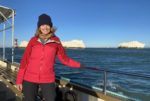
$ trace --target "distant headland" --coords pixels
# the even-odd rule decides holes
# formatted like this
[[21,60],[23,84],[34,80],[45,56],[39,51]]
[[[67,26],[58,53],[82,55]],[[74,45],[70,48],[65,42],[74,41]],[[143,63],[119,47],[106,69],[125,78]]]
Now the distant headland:
[[72,40],[70,41],[63,41],[62,44],[64,47],[69,48],[85,48],[86,47],[83,41],[81,40]]
[[[67,48],[86,48],[86,47],[83,41],[81,40],[72,40],[70,41],[63,41],[61,42],[64,47]],[[21,48],[25,48],[27,46],[28,42],[29,41],[22,41],[18,47]]]
[[137,41],[133,41],[129,42],[124,42],[119,44],[118,47],[119,48],[144,48],[145,44]]

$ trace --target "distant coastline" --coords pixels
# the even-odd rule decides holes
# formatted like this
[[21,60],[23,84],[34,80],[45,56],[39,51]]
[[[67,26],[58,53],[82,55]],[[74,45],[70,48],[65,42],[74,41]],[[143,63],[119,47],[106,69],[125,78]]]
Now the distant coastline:
[[[70,41],[65,41],[61,42],[64,47],[67,48],[86,48],[86,47],[83,41],[81,40],[72,40]],[[22,48],[27,46],[28,42],[29,41],[22,41],[20,45],[18,47]]]
[[135,41],[131,41],[129,42],[124,42],[119,44],[118,47],[119,48],[129,48],[132,49],[130,48],[140,49],[145,47],[145,44],[141,42]]

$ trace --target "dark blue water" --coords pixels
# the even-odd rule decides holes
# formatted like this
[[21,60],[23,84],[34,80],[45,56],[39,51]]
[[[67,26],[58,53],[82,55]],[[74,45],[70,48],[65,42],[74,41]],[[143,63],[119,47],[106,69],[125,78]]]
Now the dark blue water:
[[[88,48],[84,49],[66,49],[66,54],[67,52],[68,56],[78,61],[79,61],[89,67],[93,67],[102,68],[109,70],[125,72],[128,72],[132,74],[136,73],[144,75],[150,75],[150,49],[127,49],[107,48]],[[115,92],[118,94],[124,95],[132,98],[136,101],[150,101],[150,79],[147,79],[140,77],[129,76],[121,74],[112,73],[108,73],[107,76],[108,77],[107,82],[107,90]],[[83,69],[82,70],[78,69],[67,68],[66,66],[58,65],[56,65],[56,74],[62,76],[69,78],[74,81],[90,86],[103,87],[103,72]],[[16,62],[20,62],[24,49],[22,48],[18,48],[16,49],[15,50],[15,60]],[[11,49],[6,48],[6,58],[10,60],[11,60]],[[0,49],[0,55],[2,58],[2,49]],[[59,62],[60,61],[56,59],[56,61],[58,61]]]

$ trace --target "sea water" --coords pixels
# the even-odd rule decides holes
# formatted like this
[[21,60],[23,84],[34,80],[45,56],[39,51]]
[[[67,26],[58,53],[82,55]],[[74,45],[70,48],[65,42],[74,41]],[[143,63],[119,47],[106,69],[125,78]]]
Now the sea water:
[[[150,50],[149,48],[141,49],[128,49],[108,48],[87,48],[83,49],[66,49],[66,54],[71,58],[80,62],[86,66],[93,68],[97,68],[115,71],[120,72],[126,72],[132,74],[150,75]],[[124,75],[125,74],[120,74],[108,72],[107,75],[107,90],[114,92],[118,94],[127,96],[133,98],[133,100],[138,101],[150,101],[150,79],[146,78]],[[56,75],[66,77],[76,82],[89,86],[102,88],[103,86],[103,72],[96,70],[98,71],[86,69],[76,69],[65,66],[56,63],[55,67]],[[20,63],[24,50],[24,48],[15,48],[14,53],[15,53],[14,60],[16,62]],[[11,61],[11,48],[6,48],[6,58]],[[0,47],[0,57],[2,57],[2,50]],[[56,58],[56,62],[59,62],[58,58],[57,60]]]

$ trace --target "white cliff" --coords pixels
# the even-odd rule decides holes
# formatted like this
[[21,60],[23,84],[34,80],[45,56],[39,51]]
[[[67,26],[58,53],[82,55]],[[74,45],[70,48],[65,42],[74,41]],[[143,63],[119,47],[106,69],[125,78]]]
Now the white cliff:
[[81,40],[73,40],[69,41],[66,41],[62,42],[62,44],[64,47],[71,48],[85,48],[85,45],[83,41]]
[[28,41],[22,41],[19,46],[20,47],[26,47],[28,45]]
[[[70,40],[72,41],[67,41],[61,42],[64,47],[69,48],[85,48],[85,44],[84,43],[82,40]],[[21,47],[26,47],[28,43],[28,41],[22,41],[20,45],[18,46]]]
[[118,48],[144,48],[145,44],[137,41],[132,41],[130,42],[124,42],[119,44]]

